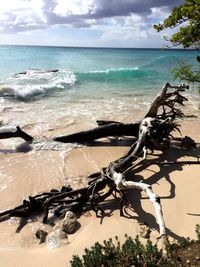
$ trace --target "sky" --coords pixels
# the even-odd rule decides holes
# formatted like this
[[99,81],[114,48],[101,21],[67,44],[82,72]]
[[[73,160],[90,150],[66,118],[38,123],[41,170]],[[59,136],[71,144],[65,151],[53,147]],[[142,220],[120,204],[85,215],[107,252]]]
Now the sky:
[[154,48],[162,47],[164,43],[163,39],[163,35],[169,32],[157,33],[153,28],[153,24],[161,22],[169,15],[173,7],[182,4],[183,0],[0,0],[0,44],[19,45],[71,46],[94,47],[129,47]]

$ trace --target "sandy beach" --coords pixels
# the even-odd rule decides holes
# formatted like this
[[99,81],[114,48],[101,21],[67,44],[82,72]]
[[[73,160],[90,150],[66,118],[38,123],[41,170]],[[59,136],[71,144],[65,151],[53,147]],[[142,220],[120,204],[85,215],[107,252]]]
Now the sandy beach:
[[[128,190],[128,197],[134,211],[130,211],[130,218],[120,217],[118,201],[110,199],[102,205],[107,215],[102,219],[96,217],[93,211],[86,212],[78,218],[78,230],[73,234],[68,236],[67,243],[55,249],[48,248],[46,244],[39,244],[34,235],[38,228],[51,232],[54,228],[41,224],[41,217],[31,221],[20,230],[19,225],[19,219],[15,218],[0,223],[0,267],[40,267],[45,266],[59,267],[70,266],[70,260],[74,254],[82,255],[85,247],[90,247],[97,241],[101,242],[105,239],[118,236],[122,242],[125,234],[134,237],[141,232],[141,223],[146,223],[151,230],[150,238],[154,243],[159,235],[158,228],[154,214],[154,209],[152,204],[146,196],[138,190]],[[128,145],[102,145],[87,147],[68,147],[68,150],[59,151],[55,149],[45,149],[31,150],[25,153],[12,149],[8,149],[10,140],[0,140],[1,151],[0,155],[1,161],[1,176],[5,176],[10,179],[6,188],[1,188],[0,196],[1,200],[0,205],[1,211],[20,205],[23,199],[35,194],[55,188],[59,189],[64,185],[70,184],[75,188],[84,187],[87,182],[85,177],[90,174],[99,170],[110,162],[122,156],[128,149]],[[143,177],[146,182],[153,185],[153,189],[161,198],[165,222],[170,240],[179,240],[183,237],[195,238],[195,225],[199,223],[199,204],[200,198],[199,191],[200,179],[199,181],[200,165],[176,165],[160,168],[156,165],[152,165],[138,174],[134,179],[139,180]],[[193,138],[198,144],[196,149],[188,150],[179,148],[174,145],[163,153],[156,151],[150,157],[168,161],[185,160],[197,160],[200,155],[200,127],[199,118],[189,118],[182,122],[182,136],[188,135]],[[73,125],[59,131],[55,129],[44,133],[49,138],[56,135],[74,131],[76,126]],[[86,123],[82,128],[88,128]]]
[[[152,1],[128,0],[121,1],[83,0],[66,1],[62,0],[1,0],[0,5],[0,267],[80,267],[80,259],[84,255],[83,264],[92,267],[108,267],[112,265],[124,265],[132,267],[139,265],[200,266],[200,106],[199,67],[200,29],[199,0]],[[102,243],[102,258],[99,251],[101,247],[97,244],[90,254],[90,249],[97,242]],[[113,251],[111,239],[116,246],[116,255]],[[100,263],[96,264],[96,257]]]

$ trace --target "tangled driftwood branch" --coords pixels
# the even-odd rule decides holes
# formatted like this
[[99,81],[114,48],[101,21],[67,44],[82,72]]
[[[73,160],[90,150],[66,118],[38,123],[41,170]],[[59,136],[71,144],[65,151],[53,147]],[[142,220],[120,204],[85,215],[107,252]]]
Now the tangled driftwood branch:
[[[180,94],[189,88],[185,84],[176,86],[167,83],[163,87],[161,93],[156,97],[149,110],[142,120],[136,123],[127,124],[111,121],[98,121],[98,127],[94,129],[56,138],[54,140],[62,142],[81,142],[90,141],[109,136],[132,136],[136,137],[136,141],[132,145],[130,149],[125,156],[112,162],[105,168],[100,171],[89,176],[90,180],[87,187],[76,190],[73,190],[69,187],[63,187],[60,191],[54,190],[40,194],[23,201],[23,204],[11,210],[0,213],[0,219],[6,219],[12,216],[23,217],[27,218],[35,212],[44,212],[43,223],[47,223],[49,211],[53,209],[55,216],[60,216],[67,210],[71,210],[75,211],[81,209],[90,208],[94,210],[98,217],[105,212],[98,205],[111,195],[120,197],[120,214],[123,215],[123,207],[128,205],[124,190],[131,188],[136,188],[145,192],[154,206],[164,251],[166,248],[167,240],[166,233],[166,229],[164,221],[160,199],[153,191],[151,185],[141,182],[136,182],[127,180],[127,173],[130,169],[134,170],[134,164],[140,157],[147,158],[147,150],[153,152],[155,148],[161,150],[169,146],[171,135],[174,130],[179,130],[179,126],[176,119],[183,116],[183,114],[176,104],[183,105],[187,99]],[[33,139],[18,128],[16,132],[0,135],[0,138],[21,137],[28,141]]]

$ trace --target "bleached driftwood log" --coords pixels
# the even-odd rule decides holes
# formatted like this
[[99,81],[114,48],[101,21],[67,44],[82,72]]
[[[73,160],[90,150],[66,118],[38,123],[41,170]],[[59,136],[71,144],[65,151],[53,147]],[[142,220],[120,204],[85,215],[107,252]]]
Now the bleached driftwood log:
[[[136,142],[126,156],[119,160],[110,164],[109,175],[114,182],[118,190],[124,190],[132,188],[136,188],[141,190],[145,192],[148,196],[150,200],[153,204],[155,209],[156,218],[159,226],[160,237],[162,242],[163,252],[166,252],[167,240],[166,230],[163,216],[161,204],[160,199],[153,191],[151,186],[143,182],[126,181],[126,175],[123,174],[127,169],[131,167],[132,163],[139,157],[140,153],[144,153],[143,159],[146,159],[147,154],[147,150],[149,147],[152,151],[158,142],[155,138],[151,138],[151,133],[155,130],[156,124],[162,124],[166,122],[152,118],[147,117],[141,121],[141,125],[140,125],[138,138]],[[161,141],[164,141],[164,135]],[[166,135],[165,138],[169,138]]]
[[157,222],[159,226],[160,238],[162,242],[162,248],[164,253],[166,252],[167,244],[168,244],[166,230],[165,224],[163,216],[162,207],[161,205],[159,196],[154,193],[151,186],[145,183],[141,182],[126,181],[123,176],[122,174],[117,173],[113,173],[113,178],[116,184],[117,188],[117,189],[122,190],[130,189],[132,188],[136,188],[141,190],[145,192],[148,196],[150,200],[154,206],[156,215]]
[[[183,116],[183,113],[175,106],[177,103],[183,105],[183,102],[188,100],[179,93],[186,90],[189,87],[184,85],[177,86],[171,85],[168,83],[163,86],[162,91],[155,99],[146,115],[139,125],[139,132],[137,140],[132,146],[126,155],[120,159],[116,161],[111,163],[108,170],[110,178],[114,180],[116,186],[118,190],[123,190],[131,188],[137,188],[145,192],[153,204],[154,205],[157,221],[159,225],[160,237],[162,241],[163,251],[166,251],[167,239],[166,234],[166,230],[161,206],[160,199],[152,190],[152,188],[150,185],[143,183],[139,183],[131,181],[126,181],[126,175],[124,175],[127,169],[131,167],[132,163],[143,153],[143,159],[146,159],[147,153],[147,149],[150,149],[152,151],[155,149],[162,149],[169,145],[170,136],[172,131],[177,130],[179,127],[175,120],[179,117]],[[168,92],[168,89],[176,89],[172,92]],[[162,111],[159,109],[162,108]]]

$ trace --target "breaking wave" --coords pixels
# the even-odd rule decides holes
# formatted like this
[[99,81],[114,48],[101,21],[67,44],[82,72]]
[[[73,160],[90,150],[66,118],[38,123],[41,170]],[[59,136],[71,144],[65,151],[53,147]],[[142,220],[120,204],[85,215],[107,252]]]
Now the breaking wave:
[[56,69],[48,70],[32,69],[17,73],[8,77],[0,87],[0,97],[7,98],[12,98],[20,100],[32,100],[38,96],[39,97],[49,96],[50,94],[55,93],[60,90],[67,90],[71,88],[77,84],[82,84],[90,82],[99,83],[121,83],[132,84],[135,80],[138,81],[142,78],[144,80],[150,78],[154,78],[158,77],[159,73],[155,70],[136,67],[134,68],[122,68],[116,69],[98,70],[83,72],[77,72],[69,70],[60,70]]
[[0,96],[5,97],[13,97],[21,99],[28,99],[38,95],[45,95],[52,91],[57,90],[65,89],[71,87],[76,83],[76,77],[74,73],[70,71],[64,70],[58,70],[56,69],[50,70],[30,69],[32,70],[27,70],[13,75],[7,78],[3,85],[0,88]]
[[127,68],[111,69],[95,71],[91,71],[87,72],[77,73],[78,80],[83,81],[90,81],[92,80],[100,82],[124,82],[136,79],[139,79],[143,77],[147,77],[146,78],[158,75],[159,74],[155,71],[146,69],[138,68],[140,67],[137,67],[133,68]]

